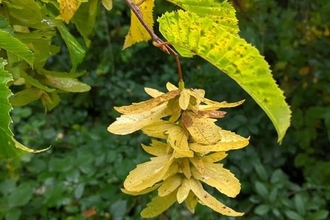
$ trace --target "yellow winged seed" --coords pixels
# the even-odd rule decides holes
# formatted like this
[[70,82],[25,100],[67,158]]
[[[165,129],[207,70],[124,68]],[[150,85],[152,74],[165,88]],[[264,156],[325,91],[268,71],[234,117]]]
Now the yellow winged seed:
[[191,191],[197,196],[201,203],[207,206],[217,212],[224,215],[229,216],[233,216],[233,217],[237,216],[241,216],[245,213],[237,212],[220,202],[216,199],[210,194],[204,190],[201,183],[193,178],[192,178],[188,180],[189,182]]
[[213,153],[205,156],[203,158],[204,161],[212,163],[220,161],[225,158],[228,154],[225,152],[215,152],[217,153]]
[[173,159],[171,159],[170,155],[166,155],[164,156],[154,157],[149,161],[138,165],[135,169],[131,171],[127,177],[124,182],[124,188],[129,191],[140,191],[148,188],[153,186],[156,183],[162,180],[165,174],[168,170],[173,161]]
[[205,172],[202,174],[199,172],[193,166],[191,170],[194,178],[204,182],[209,185],[214,187],[220,192],[228,196],[229,197],[236,197],[236,196],[239,192],[241,187],[240,186],[239,180],[228,170],[224,168],[223,168],[222,164],[206,163],[204,163],[205,167]]
[[151,137],[166,139],[168,131],[168,130],[174,126],[176,126],[174,123],[166,121],[158,121],[154,123],[153,123],[142,128],[142,132]]
[[144,150],[148,153],[155,156],[162,156],[167,154],[167,144],[163,142],[155,140],[152,140],[152,142],[150,146],[149,146],[142,144],[141,145]]
[[184,126],[189,132],[194,141],[195,142],[201,144],[212,144],[216,143],[221,140],[221,137],[219,131],[220,128],[214,123],[217,120],[203,117],[200,118],[195,114],[193,112],[185,111],[182,115],[182,122]]
[[162,185],[160,184],[162,183],[157,183],[159,184],[156,184],[153,186],[141,191],[134,191],[134,192],[126,190],[127,189],[121,188],[121,190],[122,192],[126,194],[135,196],[140,195],[146,194],[153,191]]
[[158,196],[154,197],[150,203],[148,203],[146,208],[142,210],[141,215],[144,218],[151,218],[155,217],[163,212],[169,208],[176,200],[176,191],[173,192],[168,195],[163,197]]
[[166,132],[168,135],[167,140],[170,145],[176,152],[178,157],[193,157],[194,154],[192,153],[194,152],[189,149],[188,140],[188,138],[184,131],[182,127],[178,126],[173,126]]
[[177,91],[171,91],[167,93],[161,95],[149,100],[140,102],[138,103],[134,103],[131,105],[119,107],[114,107],[116,111],[117,111],[123,114],[134,114],[149,111],[158,106],[166,102],[167,102],[180,94],[179,90],[175,90]]
[[182,110],[186,110],[188,108],[191,94],[191,91],[188,89],[183,89],[180,93],[179,101],[179,105]]
[[166,87],[168,91],[178,90],[178,88],[169,82],[167,82]]
[[162,197],[166,196],[171,193],[175,190],[181,185],[182,181],[182,179],[180,175],[175,175],[173,176],[168,178],[164,180],[164,181],[160,187],[158,189],[158,195]]
[[195,143],[191,143],[189,146],[193,151],[198,152],[207,152],[222,151],[226,151],[243,148],[249,144],[249,138],[245,138],[238,135],[233,132],[232,132],[220,129],[219,132],[221,139],[222,140],[217,143],[208,145]]
[[189,158],[190,161],[197,170],[202,174],[205,172],[205,168],[204,163],[202,160],[195,157],[191,158]]
[[122,115],[113,123],[108,127],[108,131],[114,134],[124,135],[132,133],[148,125],[160,120],[160,118],[167,116],[169,113],[165,103],[155,107],[149,111],[141,112],[142,113],[132,114]]
[[191,177],[190,164],[189,159],[187,158],[182,158],[182,160],[179,166],[181,170],[181,171],[185,176],[185,177],[189,179]]
[[155,89],[146,87],[144,89],[147,94],[152,97],[155,98],[164,94],[164,93]]
[[216,110],[222,108],[230,108],[238,106],[242,104],[245,100],[242,100],[237,102],[229,103],[225,101],[219,102],[213,101],[206,98],[205,98],[201,101],[207,105],[200,105],[200,110]]
[[188,209],[191,213],[194,213],[195,212],[195,208],[198,202],[197,198],[194,193],[190,191],[188,196],[185,201],[185,203]]
[[177,199],[178,203],[182,203],[188,196],[190,191],[190,186],[188,180],[185,178],[184,178],[181,185],[178,189],[177,194]]

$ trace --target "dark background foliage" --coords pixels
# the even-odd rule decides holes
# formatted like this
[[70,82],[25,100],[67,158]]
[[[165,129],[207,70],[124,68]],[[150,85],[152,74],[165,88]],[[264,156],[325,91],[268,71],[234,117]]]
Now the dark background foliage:
[[[0,175],[0,219],[12,220],[21,219],[104,219],[125,220],[140,219],[139,213],[150,199],[148,195],[136,197],[126,195],[119,191],[126,176],[138,163],[148,160],[148,155],[140,149],[140,143],[148,143],[148,139],[138,132],[128,136],[116,136],[107,132],[106,128],[119,115],[112,108],[148,98],[142,89],[146,86],[164,90],[166,81],[175,83],[177,79],[174,59],[146,43],[140,43],[122,52],[123,41],[129,27],[129,13],[122,1],[114,1],[114,8],[109,13],[102,8],[92,38],[92,43],[81,69],[87,69],[87,74],[80,79],[92,86],[91,92],[82,94],[66,94],[62,96],[61,104],[52,112],[45,114],[42,105],[37,102],[23,108],[16,108],[12,113],[15,136],[26,145],[36,149],[52,146],[47,152],[39,154],[28,154],[13,160],[1,162]],[[282,144],[278,146],[275,129],[264,113],[248,95],[231,79],[201,59],[181,59],[187,87],[205,88],[208,99],[233,101],[247,99],[242,107],[231,109],[220,123],[222,127],[250,137],[250,145],[244,149],[231,152],[224,164],[241,180],[242,190],[236,199],[228,199],[211,188],[207,189],[226,204],[237,210],[246,212],[245,216],[237,219],[314,220],[329,219],[330,197],[330,104],[330,2],[322,0],[237,0],[232,2],[237,8],[242,37],[259,49],[271,66],[274,77],[284,91],[293,112],[292,123]],[[194,215],[190,214],[183,205],[176,205],[156,219],[234,219],[222,216],[203,206],[198,206]],[[47,63],[53,69],[69,69],[68,54],[64,52]],[[156,15],[173,7],[163,1],[157,1]],[[72,26],[72,34],[77,31]]]

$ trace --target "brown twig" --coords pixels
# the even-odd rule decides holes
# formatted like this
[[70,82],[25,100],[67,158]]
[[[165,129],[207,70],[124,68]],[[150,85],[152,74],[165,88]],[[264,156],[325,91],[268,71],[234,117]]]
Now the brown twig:
[[146,0],[142,0],[137,4],[134,3],[130,0],[125,0],[126,3],[131,10],[136,16],[146,30],[150,35],[153,41],[155,46],[160,48],[163,52],[170,54],[172,54],[174,57],[177,65],[177,69],[178,73],[179,81],[183,81],[183,76],[181,68],[181,66],[178,54],[170,47],[168,42],[164,42],[161,38],[159,38],[147,24],[143,18],[142,13],[139,7],[139,5],[143,4],[145,1]]

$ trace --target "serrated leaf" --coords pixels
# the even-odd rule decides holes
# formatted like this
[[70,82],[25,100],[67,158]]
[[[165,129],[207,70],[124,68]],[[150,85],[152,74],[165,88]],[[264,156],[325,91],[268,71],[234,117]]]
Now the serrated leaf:
[[224,215],[229,216],[241,216],[245,213],[237,212],[220,202],[216,199],[210,194],[204,190],[200,182],[199,182],[193,178],[192,178],[188,180],[190,185],[190,188],[193,192],[203,204],[207,206],[217,212]]
[[176,195],[173,191],[173,193],[163,197],[158,196],[154,197],[150,203],[148,203],[146,208],[142,210],[141,215],[144,218],[151,218],[156,216],[160,214],[169,208],[176,200]]
[[266,113],[276,128],[278,135],[278,141],[281,142],[290,124],[291,111],[284,98],[283,93],[276,84],[270,72],[269,66],[264,59],[259,53],[257,49],[238,36],[227,31],[217,24],[211,19],[207,17],[201,17],[194,13],[181,11],[166,13],[158,19],[160,26],[160,31],[163,35],[178,51],[182,56],[189,57],[193,55],[198,55],[210,62],[233,79],[253,98]]
[[202,17],[207,17],[213,20],[216,24],[221,26],[224,29],[236,35],[239,31],[238,24],[238,20],[236,19],[234,7],[228,2],[226,1],[219,2],[218,0],[206,0],[208,1],[202,0],[166,0],[186,10],[197,14]]
[[5,62],[0,57],[0,110],[1,108],[0,115],[0,160],[11,158],[15,157],[24,153],[25,152],[40,152],[42,151],[37,151],[28,148],[16,141],[12,132],[9,126],[12,121],[10,116],[10,112],[12,108],[11,103],[10,105],[9,99],[11,92],[7,85],[8,82],[12,79],[10,74],[6,71],[4,69]]
[[[131,10],[131,25],[128,33],[125,39],[125,43],[124,44],[123,49],[125,49],[136,43],[143,41],[147,41],[151,39],[151,37],[144,27],[133,12]],[[152,29],[154,21],[153,20],[153,14],[154,0],[143,0],[145,1],[137,0],[132,0],[132,2],[136,4],[140,3],[138,6],[141,12],[141,15],[148,26],[148,27]]]
[[34,55],[30,49],[18,39],[6,31],[0,30],[0,47],[8,52],[12,53],[24,60],[31,66],[33,66],[34,59]]
[[204,182],[209,185],[214,187],[220,192],[228,196],[229,197],[236,197],[240,190],[241,189],[239,181],[230,171],[224,168],[222,164],[206,163],[204,163],[205,167],[204,173],[201,173],[196,170],[198,169],[192,168],[192,170],[191,170],[194,178]]

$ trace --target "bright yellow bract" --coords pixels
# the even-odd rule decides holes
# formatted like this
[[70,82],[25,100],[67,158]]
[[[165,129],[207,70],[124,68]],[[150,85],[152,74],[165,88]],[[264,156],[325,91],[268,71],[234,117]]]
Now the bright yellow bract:
[[249,140],[234,133],[220,128],[215,124],[216,120],[225,116],[225,112],[218,109],[239,106],[243,101],[232,103],[214,101],[204,98],[205,91],[198,89],[179,89],[168,82],[166,86],[169,92],[165,93],[149,88],[144,89],[153,99],[126,106],[114,108],[123,115],[108,127],[108,131],[115,134],[125,135],[141,129],[147,135],[157,139],[152,139],[150,146],[142,144],[143,149],[153,156],[149,161],[138,165],[135,169],[131,171],[124,182],[123,192],[132,195],[144,194],[157,189],[158,193],[141,213],[142,217],[151,218],[160,214],[176,202],[185,204],[190,211],[194,213],[197,203],[207,206],[215,211],[228,216],[240,216],[244,213],[237,212],[226,206],[204,190],[202,183],[213,187],[223,194],[229,197],[236,197],[240,190],[239,180],[228,170],[224,168],[222,164],[218,162],[227,156],[226,151],[243,148],[248,145]]

